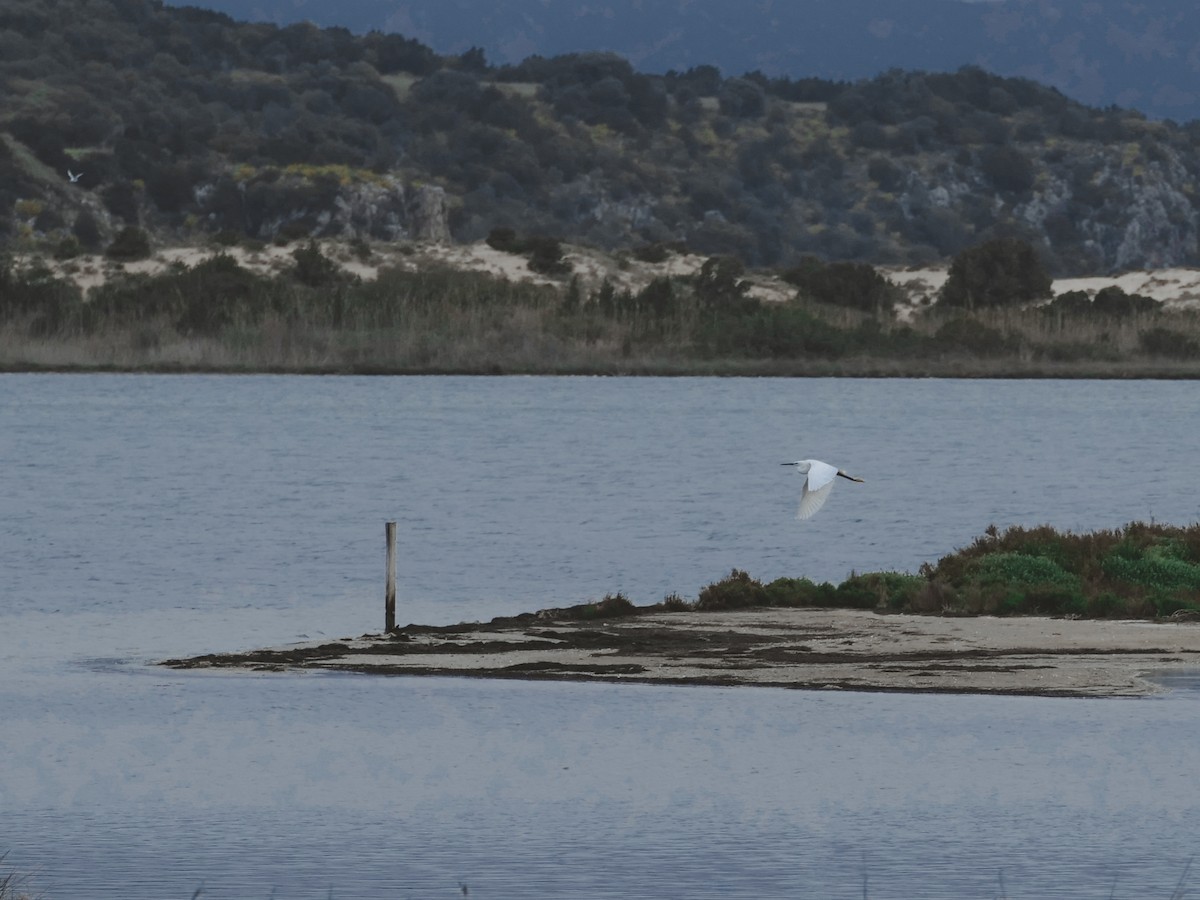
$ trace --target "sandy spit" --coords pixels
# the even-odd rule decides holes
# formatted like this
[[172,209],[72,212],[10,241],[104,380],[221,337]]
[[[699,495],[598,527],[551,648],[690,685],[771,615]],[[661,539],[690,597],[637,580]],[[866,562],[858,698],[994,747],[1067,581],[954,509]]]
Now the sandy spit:
[[804,689],[965,693],[1085,697],[1140,696],[1162,690],[1148,675],[1200,668],[1200,622],[1079,620],[1039,617],[948,617],[877,613],[863,610],[757,609],[726,612],[654,612],[619,618],[583,621],[564,619],[553,610],[506,619],[444,627],[408,626],[390,635],[369,635],[343,641],[164,661],[173,668],[287,672],[313,670],[397,676],[425,675],[650,683],[773,686]]

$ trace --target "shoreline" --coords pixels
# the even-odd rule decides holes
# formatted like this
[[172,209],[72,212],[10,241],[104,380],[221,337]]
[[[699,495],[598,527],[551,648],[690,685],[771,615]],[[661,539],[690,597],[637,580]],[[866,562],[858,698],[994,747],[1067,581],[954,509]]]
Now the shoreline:
[[1038,617],[951,617],[823,608],[759,608],[718,612],[668,612],[655,610],[628,616],[579,620],[565,610],[549,610],[477,623],[437,626],[408,625],[390,634],[371,634],[339,641],[165,660],[159,664],[175,669],[253,672],[341,672],[387,676],[442,676],[677,685],[766,686],[811,690],[1015,695],[1049,697],[1136,697],[1167,690],[1148,679],[1147,673],[1200,669],[1200,621],[1185,619],[1166,621],[1077,619]]
[[974,365],[966,361],[951,361],[941,364],[906,367],[903,361],[884,358],[876,360],[827,365],[779,364],[770,362],[728,363],[717,365],[694,365],[689,363],[540,367],[507,367],[500,365],[482,365],[475,367],[409,367],[374,364],[313,366],[309,365],[227,366],[179,363],[149,363],[144,365],[0,363],[0,374],[38,374],[215,375],[243,376],[260,375],[322,377],[557,377],[648,378],[843,378],[847,379],[948,380],[1172,381],[1200,381],[1200,365],[1192,363],[1154,365],[1122,364],[1075,366],[1048,366],[1026,365],[1006,369],[1002,364]]

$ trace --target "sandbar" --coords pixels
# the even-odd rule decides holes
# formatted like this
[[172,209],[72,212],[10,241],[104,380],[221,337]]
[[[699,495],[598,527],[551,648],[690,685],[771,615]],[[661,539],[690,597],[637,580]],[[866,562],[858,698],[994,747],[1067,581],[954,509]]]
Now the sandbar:
[[163,661],[165,665],[182,669],[226,669],[267,672],[334,671],[383,676],[451,676],[693,685],[768,686],[798,689],[964,693],[1075,697],[1142,696],[1163,690],[1152,675],[1200,669],[1200,621],[1190,618],[1151,621],[1020,617],[959,617],[882,613],[867,610],[757,608],[732,611],[648,611],[626,616],[580,620],[568,610],[546,610],[479,623],[438,626],[409,625],[395,631],[336,641]]

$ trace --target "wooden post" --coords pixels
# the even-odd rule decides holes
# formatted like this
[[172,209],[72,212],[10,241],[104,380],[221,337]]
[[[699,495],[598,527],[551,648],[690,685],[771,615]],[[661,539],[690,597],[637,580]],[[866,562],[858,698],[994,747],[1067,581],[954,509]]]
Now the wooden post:
[[390,633],[396,627],[395,612],[396,580],[396,522],[385,522],[386,548],[386,568],[385,617],[385,631]]

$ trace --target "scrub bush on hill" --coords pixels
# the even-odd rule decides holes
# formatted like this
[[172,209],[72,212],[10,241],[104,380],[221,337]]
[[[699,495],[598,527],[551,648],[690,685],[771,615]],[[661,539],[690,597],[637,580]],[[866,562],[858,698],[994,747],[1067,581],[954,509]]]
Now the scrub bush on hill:
[[799,266],[789,268],[782,273],[782,278],[799,289],[801,296],[832,305],[846,306],[876,314],[889,313],[902,294],[901,290],[886,279],[872,266],[865,263],[841,262],[825,263],[815,257],[806,257]]
[[36,337],[52,335],[62,328],[81,301],[83,295],[74,284],[56,278],[44,265],[21,270],[14,269],[10,261],[0,257],[0,325],[18,324],[27,333]]
[[1158,310],[1162,305],[1159,301],[1143,295],[1126,293],[1123,289],[1116,285],[1110,285],[1098,291],[1092,301],[1092,310],[1098,314],[1118,317],[1129,316]]
[[85,332],[160,324],[184,335],[198,334],[213,335],[234,324],[252,324],[260,321],[266,312],[287,308],[288,291],[282,282],[260,276],[242,267],[230,255],[219,253],[190,267],[185,266],[155,276],[135,275],[109,282],[91,291],[88,302],[78,309],[79,322]]
[[1043,267],[1034,248],[1026,241],[1016,238],[999,238],[969,248],[956,255],[951,265],[947,279],[939,294],[938,302],[946,306],[961,307],[970,310],[987,307],[1017,305],[1052,296],[1052,280]]
[[338,264],[324,255],[315,241],[310,240],[306,245],[293,251],[292,256],[295,262],[292,275],[303,284],[312,287],[321,287],[345,278]]
[[553,238],[539,235],[523,236],[510,227],[502,226],[491,230],[486,240],[486,244],[499,251],[528,257],[527,267],[532,271],[548,275],[563,275],[571,273],[571,264],[564,260],[561,242]]
[[118,232],[105,252],[109,258],[120,261],[134,261],[148,258],[151,254],[151,247],[149,237],[144,230],[135,226],[127,226]]
[[658,241],[651,243],[639,245],[630,250],[630,254],[633,258],[643,262],[658,264],[665,262],[674,252],[682,254],[688,252],[685,244],[679,241],[669,242]]

